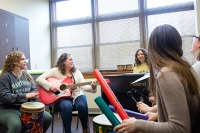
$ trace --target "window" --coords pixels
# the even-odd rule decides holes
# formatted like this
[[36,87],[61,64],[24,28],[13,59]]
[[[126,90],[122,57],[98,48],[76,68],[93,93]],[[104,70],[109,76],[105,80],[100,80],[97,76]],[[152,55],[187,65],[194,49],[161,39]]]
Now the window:
[[137,49],[141,47],[146,48],[148,47],[148,37],[153,29],[157,26],[163,24],[170,24],[177,28],[181,35],[183,40],[183,45],[184,55],[192,64],[193,58],[192,53],[190,53],[192,37],[195,33],[194,12],[194,4],[192,0],[116,0],[69,0],[60,2],[50,1],[51,12],[52,16],[52,53],[53,57],[52,64],[54,66],[58,58],[62,53],[67,52],[73,55],[75,65],[81,72],[91,72],[96,68],[100,70],[117,70],[117,65],[134,64],[134,56]]
[[80,25],[75,25],[59,27],[57,29],[57,44],[58,48],[57,52],[57,56],[58,58],[61,54],[66,52],[71,54],[73,57],[75,66],[81,66],[83,70],[87,71],[92,70],[92,65],[87,65],[87,63],[90,64],[92,64],[92,33],[91,24],[82,24]]
[[100,42],[99,47],[100,57],[99,64],[97,67],[101,70],[115,70],[118,64],[119,65],[127,64],[131,64],[135,61],[133,59],[135,55],[134,51],[140,47],[139,23],[139,19],[137,16],[136,18],[132,18],[116,20],[100,22],[99,25],[99,30],[100,35],[99,36]]
[[85,17],[91,17],[91,5],[90,0],[69,0],[67,1],[57,2],[56,5],[56,20],[62,20],[71,19],[75,19]]
[[158,25],[165,24],[169,24],[175,27],[179,32],[182,37],[183,45],[182,47],[184,52],[184,57],[191,63],[193,63],[193,56],[191,53],[192,45],[192,35],[195,35],[195,31],[194,26],[195,28],[195,22],[192,20],[195,20],[194,11],[195,10],[191,10],[187,11],[177,12],[161,14],[153,15],[149,15],[148,18],[148,29],[149,33]]
[[159,0],[147,0],[147,8],[152,8],[166,6],[170,6],[174,4],[181,4],[185,2],[194,1],[192,0],[161,0],[163,1]]
[[106,14],[113,14],[121,12],[127,12],[135,10],[138,10],[138,1],[136,0],[98,0],[98,9],[99,9],[98,11],[99,15]]

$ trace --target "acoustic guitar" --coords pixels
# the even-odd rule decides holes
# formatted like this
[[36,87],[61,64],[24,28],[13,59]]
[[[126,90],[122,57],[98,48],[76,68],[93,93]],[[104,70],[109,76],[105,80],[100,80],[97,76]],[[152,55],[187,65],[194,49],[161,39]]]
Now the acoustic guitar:
[[[50,106],[54,105],[63,99],[70,98],[71,96],[71,91],[70,93],[69,89],[72,88],[78,87],[86,85],[91,85],[92,81],[79,83],[73,84],[73,82],[71,78],[66,78],[62,80],[60,80],[53,78],[48,78],[47,81],[53,84],[55,87],[60,88],[60,92],[56,92],[56,93],[49,91],[48,91],[42,87],[40,86],[38,87],[39,97],[40,101],[46,105]],[[109,81],[107,80],[105,81],[109,83]]]

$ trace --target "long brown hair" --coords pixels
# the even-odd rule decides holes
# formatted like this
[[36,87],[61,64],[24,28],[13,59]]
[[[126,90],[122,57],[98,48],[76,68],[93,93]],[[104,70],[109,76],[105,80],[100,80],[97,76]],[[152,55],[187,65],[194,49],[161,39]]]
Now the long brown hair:
[[22,55],[23,55],[25,54],[19,51],[14,51],[12,52],[8,55],[7,56],[7,57],[4,63],[1,74],[2,76],[3,73],[12,71],[14,69],[15,65],[15,64],[13,63],[18,62],[21,60]]
[[198,88],[198,84],[197,80],[191,71],[191,65],[189,65],[186,61],[182,59],[183,52],[182,47],[182,41],[181,37],[179,33],[173,26],[165,24],[157,27],[153,30],[150,36],[149,41],[148,52],[149,66],[150,74],[149,83],[149,87],[155,97],[156,88],[156,84],[155,86],[156,81],[155,76],[155,70],[159,68],[166,67],[170,68],[171,69],[177,73],[182,79],[184,83],[186,83],[188,89],[189,87],[189,91],[191,94],[198,95],[199,93]]
[[[24,55],[24,53],[20,51],[14,51],[10,53],[7,57],[4,63],[2,70],[1,75],[3,75],[3,73],[7,72],[11,72],[14,68],[16,65],[15,63],[18,62],[20,62],[22,55]],[[32,76],[28,73],[26,67],[23,71],[22,69],[22,72],[28,81],[29,81],[34,85],[36,86],[36,84]]]
[[[57,64],[54,66],[56,67],[60,70],[63,75],[65,75],[66,70],[64,62],[68,59],[68,55],[71,55],[68,53],[63,53],[58,59]],[[69,71],[73,72],[77,71],[76,70],[75,66],[73,66],[73,68]]]

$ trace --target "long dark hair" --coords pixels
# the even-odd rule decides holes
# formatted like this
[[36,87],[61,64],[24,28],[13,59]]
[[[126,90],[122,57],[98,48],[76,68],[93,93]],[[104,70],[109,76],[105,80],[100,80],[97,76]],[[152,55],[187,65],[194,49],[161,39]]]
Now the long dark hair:
[[149,41],[148,49],[149,69],[150,70],[149,87],[150,89],[154,95],[155,97],[156,88],[156,84],[155,73],[156,69],[162,68],[163,67],[167,67],[171,69],[176,72],[186,85],[189,90],[190,93],[195,95],[199,95],[199,93],[198,88],[199,88],[197,80],[191,71],[191,65],[186,62],[182,57],[183,53],[182,46],[182,39],[179,33],[173,26],[165,24],[157,27],[153,30],[150,36]]
[[[63,53],[58,59],[57,64],[54,66],[56,67],[60,70],[63,75],[65,75],[66,70],[64,62],[68,59],[68,55],[71,55],[68,53]],[[74,73],[76,70],[75,66],[73,66],[73,67],[70,71]]]
[[134,66],[138,66],[141,65],[141,62],[137,57],[138,52],[141,51],[143,52],[145,59],[145,61],[148,67],[148,55],[146,50],[142,48],[141,48],[137,50],[135,54],[135,61]]

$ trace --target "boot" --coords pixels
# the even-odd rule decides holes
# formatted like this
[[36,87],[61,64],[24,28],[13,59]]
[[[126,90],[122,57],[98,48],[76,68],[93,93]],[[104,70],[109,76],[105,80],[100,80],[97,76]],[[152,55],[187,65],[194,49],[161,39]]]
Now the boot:
[[83,129],[83,133],[89,133],[89,130],[87,129]]

